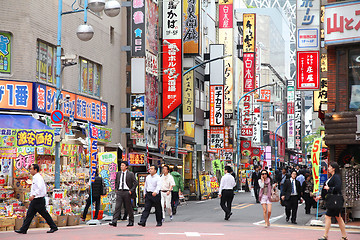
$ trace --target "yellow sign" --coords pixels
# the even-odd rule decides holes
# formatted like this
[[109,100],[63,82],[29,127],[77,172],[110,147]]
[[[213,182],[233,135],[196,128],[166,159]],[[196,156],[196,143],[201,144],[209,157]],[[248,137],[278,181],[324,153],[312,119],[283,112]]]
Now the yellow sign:
[[[108,193],[112,192],[110,191],[115,191],[115,184],[117,168],[117,152],[102,152],[104,153],[99,153],[99,175],[102,177],[105,184],[108,189]],[[102,199],[102,204],[106,204],[104,205],[110,204],[109,200],[108,195],[104,195],[106,196],[102,196],[101,201]]]
[[320,85],[320,91],[314,91],[313,94],[313,111],[316,112],[320,110],[320,103],[324,103],[323,104],[327,103],[328,99],[327,95],[328,89],[327,84],[328,86],[328,79],[326,78],[321,78]]
[[200,5],[199,0],[183,0],[183,17],[184,25],[183,38],[184,54],[199,54],[200,39],[199,28],[200,24],[199,17],[199,9]]
[[183,78],[183,121],[186,122],[193,122],[194,120],[194,71],[189,71]]
[[311,153],[312,171],[313,178],[314,182],[314,186],[313,193],[317,193],[319,190],[320,182],[319,167],[321,163],[320,157],[321,147],[322,138],[321,137],[319,138],[315,138],[313,142]]
[[193,122],[184,122],[183,125],[184,123],[184,127],[185,135],[183,136],[187,136],[193,138],[195,137],[195,123]]
[[251,52],[255,52],[255,29],[256,15],[254,14],[243,14],[243,51],[244,53]]

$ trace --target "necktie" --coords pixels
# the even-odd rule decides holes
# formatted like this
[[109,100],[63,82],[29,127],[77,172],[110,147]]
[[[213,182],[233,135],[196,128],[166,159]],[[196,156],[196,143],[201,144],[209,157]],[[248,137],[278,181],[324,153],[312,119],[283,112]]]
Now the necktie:
[[295,192],[294,184],[294,180],[292,180],[292,192],[290,193],[294,194]]
[[122,179],[121,180],[122,182],[121,187],[123,191],[124,189],[124,177],[125,173],[123,171],[122,173]]

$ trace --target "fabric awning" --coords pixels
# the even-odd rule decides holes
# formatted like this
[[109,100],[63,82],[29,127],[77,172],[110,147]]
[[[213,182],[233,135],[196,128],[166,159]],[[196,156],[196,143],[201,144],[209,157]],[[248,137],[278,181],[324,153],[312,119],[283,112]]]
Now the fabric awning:
[[52,128],[30,116],[26,115],[8,115],[0,114],[0,128],[17,129],[24,129],[45,130],[53,130]]
[[164,162],[168,164],[178,165],[182,165],[183,163],[183,161],[181,159],[174,157],[163,154],[157,153],[149,152],[149,155],[152,155],[160,158],[163,159]]

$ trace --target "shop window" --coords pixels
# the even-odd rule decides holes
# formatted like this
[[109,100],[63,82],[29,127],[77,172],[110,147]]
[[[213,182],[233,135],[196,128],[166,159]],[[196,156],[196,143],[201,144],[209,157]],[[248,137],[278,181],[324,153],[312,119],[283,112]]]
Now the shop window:
[[83,58],[79,58],[80,66],[80,91],[81,93],[85,93],[90,95],[100,97],[100,92],[101,76],[100,71],[101,73],[101,65],[95,63],[91,61],[87,60]]
[[11,73],[11,50],[12,38],[12,34],[7,32],[0,32],[0,41],[1,45],[0,54],[0,73],[9,74]]
[[37,51],[36,60],[36,78],[38,81],[42,81],[51,84],[56,84],[56,46],[52,45],[49,44],[39,40],[37,42],[37,48],[36,53]]
[[350,100],[349,106],[349,110],[354,110],[356,111],[360,109],[360,49],[350,49],[348,55],[348,70],[349,92],[349,97],[350,95],[349,102]]

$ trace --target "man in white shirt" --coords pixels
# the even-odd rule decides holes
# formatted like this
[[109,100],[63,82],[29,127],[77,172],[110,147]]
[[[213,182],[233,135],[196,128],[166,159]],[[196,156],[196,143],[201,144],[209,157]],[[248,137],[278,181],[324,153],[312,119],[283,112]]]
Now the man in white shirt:
[[58,229],[53,220],[49,214],[46,209],[45,198],[47,192],[45,183],[42,177],[39,173],[39,168],[38,164],[32,164],[30,167],[30,174],[33,175],[31,190],[30,194],[29,201],[31,201],[27,212],[26,217],[22,226],[19,230],[15,230],[15,233],[26,234],[29,227],[34,216],[38,213],[44,218],[51,229],[46,233],[52,233],[58,230]]
[[237,185],[236,184],[234,177],[231,175],[232,169],[230,166],[225,166],[225,174],[221,179],[219,191],[219,197],[221,198],[220,205],[223,210],[225,213],[225,220],[229,220],[230,216],[232,215],[231,211],[231,207],[234,196],[233,188]]
[[159,175],[157,173],[158,167],[154,165],[151,165],[149,171],[150,169],[150,175],[147,176],[145,182],[144,192],[145,198],[145,208],[142,214],[140,221],[138,225],[145,227],[146,223],[146,221],[150,213],[150,211],[153,206],[155,207],[155,212],[157,224],[156,226],[162,226],[162,221],[161,200],[160,196],[161,184],[161,179]]
[[172,213],[171,201],[172,193],[171,195],[172,190],[175,185],[175,182],[173,177],[170,173],[169,175],[169,167],[168,165],[164,165],[163,168],[163,174],[161,177],[162,182],[161,189],[161,200],[162,212],[163,222],[165,219],[165,207],[168,211],[169,216],[170,214],[170,220],[172,221],[173,218]]

